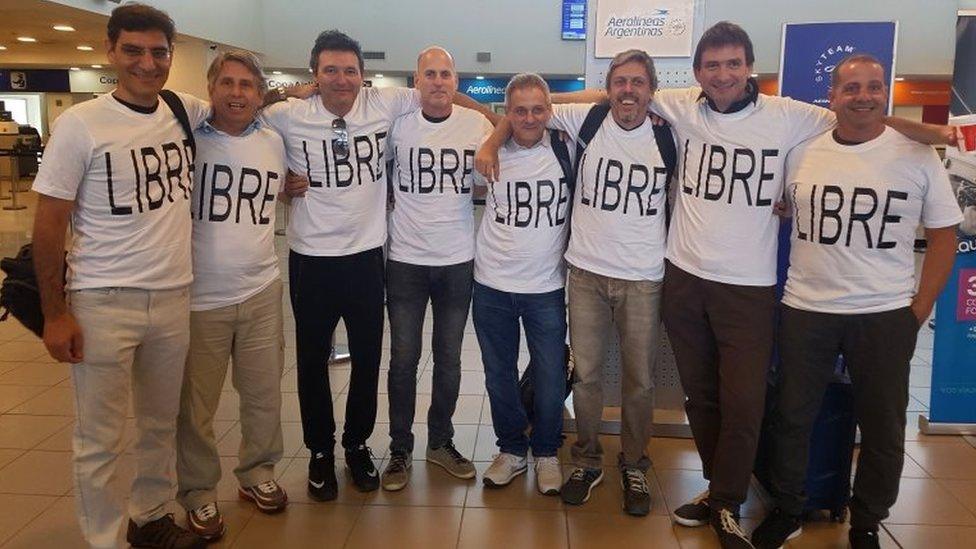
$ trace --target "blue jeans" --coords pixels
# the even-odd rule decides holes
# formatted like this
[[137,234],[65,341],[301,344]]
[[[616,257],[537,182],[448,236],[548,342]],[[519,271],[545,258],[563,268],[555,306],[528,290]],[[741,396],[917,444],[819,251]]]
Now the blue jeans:
[[422,355],[423,327],[428,300],[432,304],[433,326],[433,387],[430,406],[427,414],[428,444],[429,448],[438,448],[452,441],[454,431],[452,420],[458,397],[461,375],[461,347],[471,299],[473,272],[473,261],[447,266],[420,266],[389,260],[387,264],[387,301],[391,330],[391,355],[388,382],[391,450],[413,452],[414,442],[413,427],[415,412],[418,363]]
[[[494,429],[500,451],[525,457],[530,446],[535,457],[555,456],[562,442],[562,412],[565,399],[565,340],[567,327],[564,289],[535,294],[524,294],[503,292],[475,282],[472,301],[473,321],[481,350]],[[518,389],[519,323],[520,318],[525,332],[531,361],[534,390],[534,422],[530,436],[525,436],[529,424]]]

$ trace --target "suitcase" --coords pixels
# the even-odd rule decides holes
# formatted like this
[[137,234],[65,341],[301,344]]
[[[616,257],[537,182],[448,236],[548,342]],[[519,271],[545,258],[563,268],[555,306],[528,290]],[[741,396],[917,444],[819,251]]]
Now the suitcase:
[[[806,518],[827,512],[831,520],[839,522],[846,520],[847,508],[850,499],[852,463],[856,432],[856,420],[853,401],[853,389],[842,369],[827,387],[820,410],[812,430],[805,490],[807,501],[803,511]],[[770,493],[769,474],[769,462],[771,450],[770,435],[770,422],[774,414],[773,407],[776,385],[771,383],[767,390],[766,413],[762,427],[755,469],[755,475],[765,490]]]

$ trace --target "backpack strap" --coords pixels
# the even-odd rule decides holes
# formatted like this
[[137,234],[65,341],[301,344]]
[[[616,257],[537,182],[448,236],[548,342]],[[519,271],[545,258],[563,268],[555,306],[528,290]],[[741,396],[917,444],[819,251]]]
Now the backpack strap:
[[594,136],[610,111],[609,103],[599,103],[592,106],[586,116],[578,134],[576,142],[576,154],[574,168],[574,174],[578,169],[579,163],[587,146]]
[[567,182],[570,193],[574,192],[575,184],[576,180],[574,167],[571,161],[567,144],[562,140],[559,131],[549,130],[549,134],[551,147],[559,163]]
[[671,214],[670,183],[676,170],[677,160],[677,152],[673,134],[670,125],[655,125],[653,128],[656,144],[660,155],[665,165],[666,172],[665,193],[665,217],[666,227],[669,227]]
[[196,150],[195,141],[192,128],[190,123],[186,109],[181,99],[173,91],[164,89],[159,92],[160,96],[173,113],[183,130],[194,154],[196,157]]

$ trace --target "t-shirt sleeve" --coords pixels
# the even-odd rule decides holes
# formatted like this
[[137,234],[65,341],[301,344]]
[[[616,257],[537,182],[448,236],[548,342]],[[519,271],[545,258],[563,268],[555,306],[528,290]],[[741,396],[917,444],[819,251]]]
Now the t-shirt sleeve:
[[177,94],[183,103],[186,110],[191,127],[195,129],[199,127],[210,117],[211,111],[211,107],[209,101],[202,100],[193,95],[177,92]]
[[926,189],[923,204],[921,218],[922,225],[926,228],[932,229],[952,226],[962,221],[962,211],[953,191],[947,172],[940,161],[936,152],[931,149],[927,153],[928,157],[921,165],[926,181]]
[[413,88],[397,87],[391,87],[389,88],[375,88],[378,97],[386,106],[391,115],[394,120],[399,117],[407,114],[421,108],[420,95],[419,91]]
[[663,118],[671,125],[675,125],[677,121],[687,117],[689,109],[694,107],[697,102],[697,98],[701,91],[700,88],[693,87],[691,88],[678,88],[660,89],[655,92],[649,108],[650,111]]
[[552,116],[548,125],[549,129],[554,129],[566,132],[575,139],[578,135],[585,119],[593,105],[589,104],[554,104]]
[[37,193],[65,200],[75,200],[80,185],[89,167],[92,156],[92,139],[84,123],[71,112],[65,112],[57,119],[53,127],[51,136],[45,149],[42,161],[32,187]]
[[790,148],[820,134],[833,129],[836,125],[836,116],[831,110],[789,98],[785,98],[784,111],[786,118],[786,127],[790,133]]
[[279,101],[263,108],[259,114],[259,119],[268,126],[284,138],[288,132],[288,127],[289,113],[293,102],[299,100],[292,98],[283,101]]

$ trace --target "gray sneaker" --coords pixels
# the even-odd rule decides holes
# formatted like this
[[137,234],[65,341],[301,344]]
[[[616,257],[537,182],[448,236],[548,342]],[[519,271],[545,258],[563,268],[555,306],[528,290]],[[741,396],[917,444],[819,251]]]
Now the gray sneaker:
[[412,457],[410,453],[401,451],[393,451],[388,465],[382,474],[381,483],[383,489],[389,491],[395,491],[400,490],[406,486],[409,480],[409,475],[412,465],[411,461]]
[[438,448],[427,448],[426,461],[442,466],[449,474],[461,479],[470,479],[475,477],[476,473],[476,469],[472,462],[459,453],[454,446],[452,441]]

